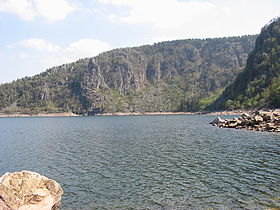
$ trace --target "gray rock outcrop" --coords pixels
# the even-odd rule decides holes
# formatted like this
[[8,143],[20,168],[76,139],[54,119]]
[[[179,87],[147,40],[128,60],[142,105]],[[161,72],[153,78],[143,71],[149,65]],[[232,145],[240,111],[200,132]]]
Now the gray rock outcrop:
[[34,172],[24,171],[20,171],[22,172],[6,173],[0,178],[0,209],[3,210],[13,209],[14,210],[56,210],[60,208],[61,202],[61,198],[63,191],[59,184],[57,182],[39,174]]
[[252,114],[244,113],[238,118],[228,119],[221,119],[220,117],[216,118],[213,122],[209,123],[215,126],[216,126],[224,128],[230,128],[243,129],[260,131],[279,132],[280,132],[280,111],[257,111]]

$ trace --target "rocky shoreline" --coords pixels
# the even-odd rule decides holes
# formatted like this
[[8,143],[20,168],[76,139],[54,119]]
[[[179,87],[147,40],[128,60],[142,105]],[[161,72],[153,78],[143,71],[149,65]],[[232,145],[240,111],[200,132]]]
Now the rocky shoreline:
[[223,119],[219,117],[218,117],[212,122],[209,124],[223,128],[248,129],[247,130],[263,131],[262,132],[266,131],[271,132],[280,132],[280,112],[279,110],[276,110],[272,111],[257,111],[251,114],[246,113],[242,113],[240,117],[231,119]]
[[96,116],[131,116],[148,115],[186,115],[195,114],[197,113],[187,112],[142,112],[144,113],[136,112],[127,113],[125,112],[117,112],[115,113],[108,113],[96,114]]
[[[241,115],[244,113],[249,113],[251,114],[255,112],[252,110],[235,110],[231,111],[229,110],[225,110],[227,111],[207,112],[124,112],[104,113],[98,113],[93,116],[140,116],[161,115],[209,115],[213,116],[226,115]],[[75,117],[88,116],[86,115],[79,115],[74,113],[68,112],[70,113],[62,112],[60,113],[40,113],[35,115],[29,114],[6,114],[0,113],[0,118],[8,118],[27,117]]]
[[0,112],[0,118],[8,118],[25,117],[74,117],[81,116],[73,113],[62,112],[60,113],[42,113],[31,115],[33,114],[16,114],[18,113],[12,114],[1,114]]
[[[141,112],[130,112],[132,113],[126,112],[103,113],[95,114],[95,116],[126,116],[153,115],[239,115],[245,111],[239,110],[235,111],[231,111],[211,112]],[[35,115],[27,114],[6,114],[0,113],[0,118],[7,118],[26,117],[74,117],[85,116],[72,113],[65,113],[61,112],[63,113],[40,113]]]

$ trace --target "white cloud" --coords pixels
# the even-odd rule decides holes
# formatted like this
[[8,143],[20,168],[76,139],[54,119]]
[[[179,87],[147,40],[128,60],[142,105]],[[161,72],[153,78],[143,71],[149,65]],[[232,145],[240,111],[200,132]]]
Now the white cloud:
[[50,42],[46,40],[42,39],[33,38],[31,39],[25,39],[19,42],[19,45],[25,47],[25,48],[29,48],[40,51],[44,51],[52,53],[54,52],[58,52],[61,48],[61,47]]
[[192,1],[186,2],[175,0],[116,0],[97,0],[101,3],[106,4],[111,4],[117,6],[127,7],[131,9],[129,9],[128,15],[111,15],[110,18],[115,17],[115,20],[126,23],[135,24],[139,23],[142,24],[150,24],[155,27],[162,28],[175,28],[194,21],[204,16],[217,14],[217,12],[222,13],[228,13],[228,8],[221,6],[217,6],[211,3],[207,2],[202,2]]
[[81,40],[69,44],[67,48],[65,49],[64,50],[65,53],[68,53],[76,57],[89,57],[97,55],[102,52],[110,50],[112,48],[109,44],[99,40],[91,39],[81,39]]
[[77,59],[85,57],[90,57],[95,56],[102,52],[112,49],[112,47],[107,43],[99,40],[87,38],[78,40],[79,41],[68,43],[67,46],[61,46],[53,43],[47,40],[40,38],[31,38],[29,39],[25,39],[13,44],[6,45],[7,48],[13,50],[17,50],[22,49],[20,50],[28,49],[32,52],[39,53],[37,52],[52,54],[61,54],[68,57],[73,59]]
[[0,3],[0,11],[5,12],[14,13],[18,15],[23,19],[26,20],[30,20],[34,19],[35,15],[36,15],[32,4],[32,1],[28,0],[1,0]]
[[149,39],[161,41],[158,37],[165,37],[169,40],[173,39],[192,38],[199,38],[216,37],[240,35],[259,33],[261,27],[271,19],[279,15],[280,3],[276,0],[237,0],[233,1],[227,0],[222,1],[220,0],[160,0],[94,0],[104,6],[116,7],[115,12],[109,11],[107,15],[103,15],[110,21],[136,26],[140,24],[145,27],[150,27],[154,34]]
[[[75,42],[69,43],[65,46],[61,46],[44,39],[33,38],[21,40],[17,43],[5,46],[10,50],[11,55],[8,59],[10,64],[14,63],[21,63],[21,67],[24,68],[29,69],[28,73],[23,73],[30,76],[43,71],[48,68],[66,63],[72,62],[80,58],[91,57],[95,56],[105,51],[112,49],[112,47],[107,43],[103,42],[99,40],[91,39],[81,39]],[[20,77],[25,75],[19,75]]]
[[34,20],[36,17],[40,17],[45,19],[46,21],[51,22],[64,19],[65,18],[71,13],[77,9],[74,5],[70,3],[66,0],[0,0],[0,12],[6,12],[13,13],[18,15],[24,20]]
[[45,18],[49,21],[54,21],[63,19],[72,12],[76,9],[76,8],[65,0],[34,0],[34,2],[35,8],[36,8],[39,15]]

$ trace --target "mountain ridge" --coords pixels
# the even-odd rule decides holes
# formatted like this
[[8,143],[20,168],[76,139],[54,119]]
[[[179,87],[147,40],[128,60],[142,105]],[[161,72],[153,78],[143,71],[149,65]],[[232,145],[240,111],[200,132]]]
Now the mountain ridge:
[[241,109],[248,108],[252,109],[273,108],[280,108],[280,18],[276,18],[262,28],[262,30],[256,41],[255,48],[250,54],[247,61],[245,69],[240,73],[232,84],[228,86],[218,99],[209,107],[213,109]]
[[174,111],[187,110],[183,103],[194,98],[204,98],[226,87],[240,71],[245,64],[249,53],[253,48],[256,35],[246,35],[248,36],[208,39],[193,39],[170,41],[137,47],[116,49],[102,53],[96,57],[81,59],[75,62],[54,67],[32,77],[26,77],[10,83],[2,84],[0,88],[0,112],[40,113],[44,111],[51,112],[68,111],[88,115],[105,112],[139,112]]

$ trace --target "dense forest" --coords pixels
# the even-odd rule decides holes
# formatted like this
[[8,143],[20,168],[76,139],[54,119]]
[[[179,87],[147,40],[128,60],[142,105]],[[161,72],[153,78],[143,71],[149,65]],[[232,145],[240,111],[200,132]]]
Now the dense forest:
[[239,74],[234,82],[226,88],[222,94],[210,108],[218,110],[223,109],[234,109],[255,108],[259,109],[264,108],[280,108],[280,18],[277,18],[263,28],[256,41],[255,49],[250,54],[244,71]]
[[257,36],[251,35],[249,36],[208,39],[193,39],[170,41],[140,47],[117,49],[103,53],[93,58],[81,59],[75,62],[51,68],[40,74],[30,77],[23,78],[0,86],[0,112],[5,113],[25,113],[34,114],[42,112],[71,112],[88,115],[109,112],[131,112],[194,111],[203,109],[219,97],[222,92],[242,70],[245,65],[249,54],[253,49]]

